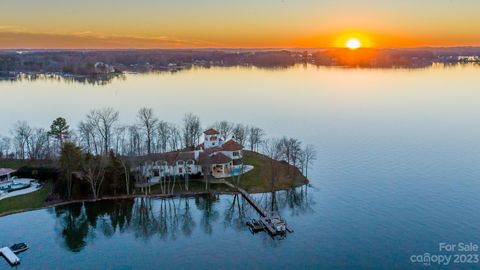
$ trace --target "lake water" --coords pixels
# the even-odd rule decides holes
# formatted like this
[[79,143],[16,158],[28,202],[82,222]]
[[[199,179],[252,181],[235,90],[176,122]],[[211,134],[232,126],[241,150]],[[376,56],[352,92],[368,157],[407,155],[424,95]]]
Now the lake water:
[[[107,202],[34,211],[0,218],[0,245],[23,241],[31,244],[31,249],[20,255],[22,262],[18,269],[100,269],[231,268],[294,269],[298,268],[349,269],[424,269],[424,264],[410,262],[412,254],[454,254],[439,250],[439,243],[480,243],[480,90],[478,80],[480,69],[468,65],[409,70],[318,68],[309,66],[275,70],[236,68],[197,69],[171,74],[128,75],[103,86],[48,80],[0,82],[1,103],[0,134],[6,134],[16,120],[27,120],[34,125],[48,127],[54,118],[62,116],[75,125],[90,109],[110,106],[119,110],[121,122],[133,123],[137,109],[143,106],[152,107],[161,119],[178,123],[186,111],[198,114],[205,126],[221,119],[260,126],[273,136],[287,135],[315,145],[318,151],[318,158],[309,174],[312,185],[276,195],[281,214],[296,231],[284,239],[273,239],[263,233],[252,235],[243,224],[257,215],[249,206],[230,195],[222,195],[217,198],[187,198],[164,200]],[[479,268],[479,264],[451,264],[446,268],[455,269]],[[269,194],[256,196],[268,205]],[[0,261],[0,269],[8,268],[6,261]],[[429,268],[438,268],[433,262]]]

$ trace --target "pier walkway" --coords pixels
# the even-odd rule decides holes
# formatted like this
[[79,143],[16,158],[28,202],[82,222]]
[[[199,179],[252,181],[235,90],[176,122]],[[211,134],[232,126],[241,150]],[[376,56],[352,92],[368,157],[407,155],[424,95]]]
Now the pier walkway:
[[[221,182],[232,188],[237,190],[252,206],[261,216],[260,220],[263,224],[265,228],[269,233],[273,235],[277,234],[277,232],[274,228],[272,222],[273,219],[281,220],[278,216],[274,216],[272,215],[258,204],[259,203],[255,200],[253,198],[248,192],[241,188],[227,181],[224,180]],[[293,233],[293,229],[287,225],[285,224],[286,230]]]
[[268,212],[261,207],[250,195],[250,194],[243,189],[229,182],[224,180],[224,182],[223,183],[232,188],[237,190],[238,192],[242,194],[242,195],[257,211],[262,217],[268,217]]

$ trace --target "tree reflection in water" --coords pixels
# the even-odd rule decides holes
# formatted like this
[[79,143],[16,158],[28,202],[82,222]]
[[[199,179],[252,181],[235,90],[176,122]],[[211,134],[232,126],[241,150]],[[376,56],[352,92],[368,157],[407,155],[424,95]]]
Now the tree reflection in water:
[[212,223],[218,220],[219,215],[218,211],[214,209],[214,203],[218,201],[218,197],[215,195],[210,196],[199,196],[195,197],[195,202],[197,209],[201,211],[202,214],[200,223],[202,228],[205,233],[210,235],[213,231],[213,227]]
[[89,232],[89,226],[87,218],[82,203],[75,203],[67,206],[60,206],[55,208],[55,214],[57,218],[57,221],[55,229],[64,241],[65,247],[69,250],[73,252],[77,252],[81,251],[86,244],[86,238]]
[[[55,207],[56,224],[55,228],[59,240],[66,249],[73,252],[79,252],[90,242],[94,241],[96,237],[101,236],[109,238],[117,234],[129,233],[140,239],[147,241],[155,236],[164,241],[175,240],[181,237],[190,237],[194,232],[197,224],[200,224],[201,231],[207,235],[211,235],[215,227],[219,225],[239,232],[248,230],[244,222],[253,218],[258,218],[258,214],[248,202],[240,195],[213,195],[173,198],[141,198],[78,203]],[[308,186],[272,193],[259,194],[254,196],[263,206],[272,207],[283,216],[295,216],[312,213],[314,201],[308,195]],[[272,239],[266,234],[262,234],[266,245],[275,246],[279,244],[278,239]],[[195,208],[191,208],[193,201]]]

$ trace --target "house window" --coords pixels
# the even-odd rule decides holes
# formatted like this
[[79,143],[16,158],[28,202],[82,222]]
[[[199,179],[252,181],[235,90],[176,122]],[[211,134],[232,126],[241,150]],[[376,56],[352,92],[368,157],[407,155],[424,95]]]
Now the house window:
[[210,141],[215,141],[218,139],[216,138],[218,137],[214,136],[210,138]]
[[190,160],[188,161],[187,162],[188,165],[193,165],[194,163],[194,161],[192,160]]
[[178,171],[180,172],[178,173],[183,173],[183,169],[181,168],[180,167]]
[[239,152],[233,152],[233,156],[236,157],[238,157],[239,156]]

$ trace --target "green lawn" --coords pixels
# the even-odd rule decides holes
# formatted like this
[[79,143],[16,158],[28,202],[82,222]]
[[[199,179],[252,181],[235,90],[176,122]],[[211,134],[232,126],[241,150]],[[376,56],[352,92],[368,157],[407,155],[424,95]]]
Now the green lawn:
[[[239,177],[232,177],[224,179],[230,182],[241,187],[250,192],[269,192],[272,188],[272,166],[271,159],[259,153],[248,151],[244,151],[244,164],[253,165],[255,169]],[[307,183],[307,178],[296,168],[284,162],[277,161],[273,161],[273,167],[276,174],[275,176],[274,187],[275,190],[286,189],[303,185]],[[189,192],[201,192],[205,191],[205,185],[203,181],[195,180],[191,180],[189,184]],[[231,188],[223,184],[210,184],[208,191],[217,192],[234,192]],[[174,194],[185,193],[184,180],[179,178],[175,186]],[[159,183],[151,187],[151,194],[161,194],[161,187]]]
[[43,188],[37,191],[27,194],[0,200],[0,215],[7,212],[26,209],[30,209],[42,207],[47,197],[50,193],[52,188],[52,182],[46,182]]
[[29,164],[29,162],[28,160],[10,159],[0,159],[0,168],[5,168],[18,169]]
[[[272,175],[271,159],[264,155],[254,152],[248,151],[244,151],[244,164],[253,165],[255,169],[241,176],[238,182],[241,187],[251,192],[266,192],[271,191]],[[281,189],[286,189],[306,184],[307,180],[298,169],[290,165],[285,162],[273,161],[274,166],[273,167],[276,174],[274,183],[274,187],[276,190]],[[227,180],[237,185],[237,177],[229,178]]]

